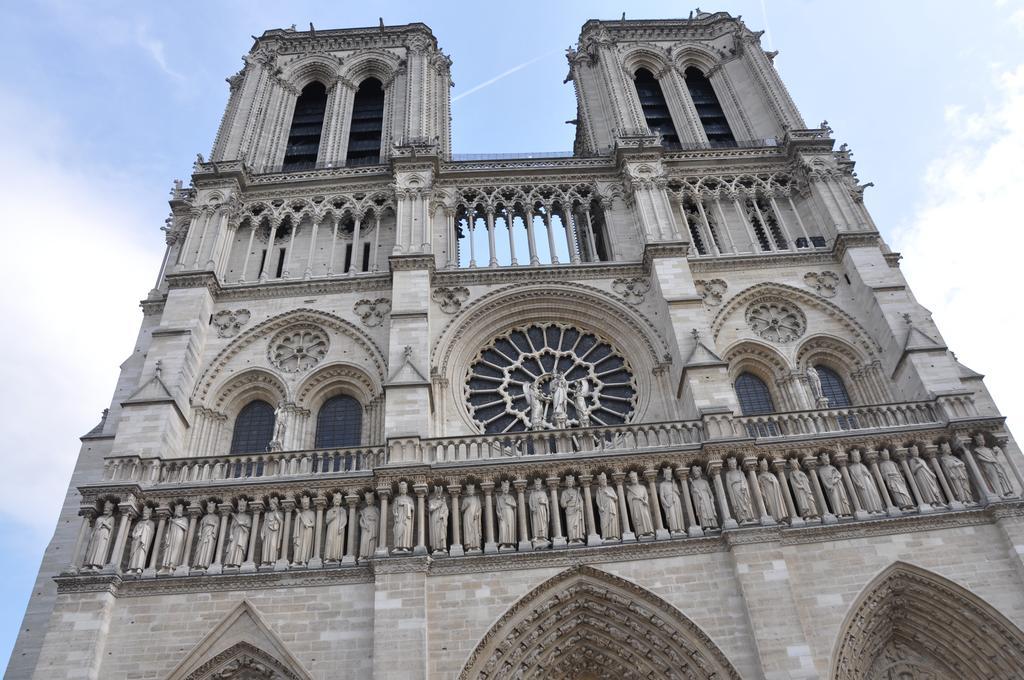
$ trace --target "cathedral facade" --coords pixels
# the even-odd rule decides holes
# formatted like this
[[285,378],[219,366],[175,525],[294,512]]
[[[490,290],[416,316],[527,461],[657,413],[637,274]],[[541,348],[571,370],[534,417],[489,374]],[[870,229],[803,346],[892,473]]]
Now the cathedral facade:
[[82,438],[81,453],[6,675],[7,679],[230,680],[605,678],[904,680],[1011,679],[1024,675],[1024,509],[1019,452],[980,376],[956,361],[871,220],[847,145],[836,147],[829,125],[807,126],[754,32],[728,13],[698,13],[685,20],[588,21],[566,59],[578,103],[573,154],[461,158],[450,149],[450,62],[425,24],[263,33],[230,79],[227,106],[209,158],[197,157],[191,181],[172,187],[164,258],[155,287],[143,301],[140,333],[100,424]]

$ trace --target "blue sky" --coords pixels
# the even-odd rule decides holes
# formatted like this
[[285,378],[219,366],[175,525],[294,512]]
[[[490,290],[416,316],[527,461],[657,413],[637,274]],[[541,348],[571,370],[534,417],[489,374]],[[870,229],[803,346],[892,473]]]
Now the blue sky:
[[[571,150],[576,106],[563,54],[588,19],[685,17],[692,7],[668,2],[366,3],[240,2],[116,3],[37,0],[0,6],[5,69],[0,77],[0,192],[8,237],[0,264],[6,352],[0,353],[0,423],[3,431],[0,532],[0,659],[7,658],[78,449],[77,437],[95,424],[114,387],[118,364],[130,353],[141,315],[136,304],[152,286],[162,253],[167,192],[174,177],[186,179],[196,153],[208,154],[228,94],[224,78],[237,71],[255,33],[292,24],[329,28],[423,21],[453,60],[453,149],[461,153]],[[1002,359],[1013,355],[1020,314],[1004,305],[1022,289],[1015,276],[1022,220],[1017,198],[1024,179],[1024,3],[1016,2],[824,2],[764,0],[703,7],[742,15],[752,29],[768,29],[762,44],[781,51],[775,63],[809,125],[828,119],[839,142],[851,144],[861,180],[874,182],[866,201],[886,239],[904,255],[903,267],[918,298],[933,311],[950,347],[971,367],[990,376],[988,383],[1003,411],[1019,421],[1024,399],[1012,388],[1024,381],[1024,370]]]

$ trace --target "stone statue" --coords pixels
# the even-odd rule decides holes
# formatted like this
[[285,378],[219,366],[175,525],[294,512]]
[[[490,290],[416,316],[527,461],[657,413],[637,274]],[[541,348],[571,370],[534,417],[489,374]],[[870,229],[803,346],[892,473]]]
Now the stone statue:
[[598,486],[596,492],[596,501],[599,511],[602,539],[621,539],[621,530],[618,515],[618,498],[614,489],[609,486],[606,474],[602,472],[597,477]]
[[184,507],[181,503],[175,506],[174,513],[168,522],[165,531],[161,564],[161,570],[172,570],[180,564],[182,560],[188,525],[188,519],[184,517]]
[[567,475],[565,479],[565,489],[561,491],[560,504],[565,511],[566,531],[567,541],[571,544],[578,544],[584,542],[586,533],[584,513],[583,500],[580,490],[576,485],[576,478],[572,475]]
[[791,471],[790,474],[790,481],[798,512],[802,518],[813,518],[819,516],[818,510],[812,490],[809,478],[802,470],[798,459],[794,458],[790,460]]
[[577,415],[577,420],[580,427],[590,427],[590,407],[588,403],[588,398],[591,392],[591,388],[588,380],[584,378],[575,382],[574,397],[574,405]]
[[638,476],[635,471],[629,471],[628,476],[628,482],[625,489],[625,493],[635,532],[639,536],[649,536],[654,534],[654,530],[649,500],[649,494],[645,485],[639,482]]
[[212,501],[208,501],[206,505],[207,511],[200,522],[198,529],[198,538],[195,551],[194,566],[198,568],[207,569],[214,560],[219,528],[219,520],[216,510],[216,504]]
[[872,474],[868,467],[861,462],[861,452],[857,449],[853,449],[850,454],[850,461],[848,469],[853,484],[857,492],[864,510],[869,513],[881,513],[885,511],[884,505]]
[[555,427],[561,429],[566,427],[567,415],[568,383],[563,373],[555,372],[551,380],[550,387],[552,410],[552,415]]
[[375,504],[374,492],[368,490],[365,494],[365,505],[361,510],[359,516],[360,535],[359,552],[359,558],[369,558],[373,556],[378,541],[380,521],[380,510]]
[[282,450],[284,443],[284,439],[287,429],[288,412],[284,401],[279,401],[274,413],[275,420],[272,439],[270,445],[271,451],[277,451]]
[[244,562],[252,525],[252,517],[248,512],[247,500],[243,498],[238,500],[237,511],[232,514],[232,523],[229,532],[228,542],[224,559],[225,566],[238,567]]
[[756,519],[752,507],[750,490],[743,472],[738,469],[736,458],[730,456],[727,460],[727,470],[725,476],[725,480],[735,519],[741,523],[754,521]]
[[680,492],[673,478],[673,470],[666,466],[662,471],[663,478],[658,487],[661,506],[665,515],[668,528],[671,533],[679,533],[685,530],[684,514]]
[[516,521],[517,501],[515,497],[510,491],[510,484],[508,480],[502,480],[499,491],[495,497],[499,547],[516,547]]
[[881,452],[881,461],[879,465],[879,469],[894,502],[898,508],[912,508],[914,504],[905,480],[896,463],[890,459],[890,454],[888,450],[883,448]]
[[823,394],[821,379],[817,370],[812,365],[807,367],[806,374],[811,393],[816,405],[821,406],[828,406],[828,400]]
[[984,437],[981,433],[977,433],[972,437],[975,445],[973,453],[987,483],[992,491],[1003,496],[1012,496],[1014,492],[1012,486],[998,457],[1002,452],[998,446],[990,448],[986,446]]
[[788,511],[780,484],[776,476],[770,472],[767,459],[762,458],[759,462],[758,483],[766,509],[775,521],[780,521],[788,516]]
[[831,464],[829,455],[823,452],[820,457],[821,463],[818,469],[819,478],[834,514],[838,516],[847,516],[852,514],[852,509],[844,485],[841,473],[836,467]]
[[283,523],[283,515],[279,507],[279,501],[277,497],[270,497],[269,502],[269,508],[264,518],[264,522],[260,533],[262,545],[262,564],[267,565],[275,563],[280,557]]
[[529,492],[528,503],[530,513],[534,544],[546,545],[549,541],[550,511],[548,494],[543,485],[542,479],[538,477],[534,479],[533,489]]
[[971,503],[974,499],[965,463],[953,455],[948,442],[940,442],[940,464],[946,475],[952,493],[955,499],[963,503]]
[[704,528],[718,528],[718,521],[714,498],[709,482],[702,476],[701,468],[695,465],[691,468],[690,481],[691,494],[697,519]]
[[333,494],[331,507],[327,509],[325,514],[326,534],[324,549],[324,562],[337,562],[342,559],[344,550],[345,532],[348,523],[347,510],[341,506],[342,497],[340,492]]
[[95,519],[92,532],[83,564],[88,568],[101,569],[106,565],[114,524],[114,504],[110,501],[105,501],[103,513]]
[[314,535],[316,515],[312,509],[309,495],[302,495],[300,501],[300,508],[296,513],[294,525],[292,529],[292,542],[293,546],[292,557],[292,566],[297,567],[306,565],[312,557],[314,542]]
[[482,545],[481,530],[481,522],[482,506],[480,497],[476,492],[475,485],[467,482],[461,508],[462,516],[463,545],[465,550],[480,550]]
[[917,486],[923,502],[932,505],[939,505],[943,504],[942,496],[937,477],[925,460],[920,457],[918,446],[910,446],[908,464]]
[[523,387],[524,396],[530,411],[529,424],[531,430],[540,430],[548,427],[545,416],[547,402],[551,400],[543,391],[540,386],[539,379]]
[[443,553],[447,550],[447,538],[449,515],[449,509],[444,494],[443,486],[435,485],[428,503],[430,548],[434,554]]
[[408,493],[408,484],[402,480],[398,485],[398,494],[394,499],[392,510],[394,550],[397,553],[410,552],[414,544],[413,536],[415,520],[415,503],[413,499]]
[[136,523],[132,531],[132,540],[129,553],[128,570],[133,572],[140,573],[145,569],[151,542],[154,536],[155,526],[152,518],[152,509],[149,505],[143,508],[142,518]]

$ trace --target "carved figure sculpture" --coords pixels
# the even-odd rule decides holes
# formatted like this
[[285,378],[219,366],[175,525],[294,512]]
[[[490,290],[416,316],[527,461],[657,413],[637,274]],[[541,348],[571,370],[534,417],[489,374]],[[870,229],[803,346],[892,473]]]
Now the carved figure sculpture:
[[605,540],[622,538],[618,513],[618,498],[615,490],[608,485],[606,475],[602,471],[597,478],[598,486],[596,492],[596,501],[599,512],[602,536]]
[[228,542],[224,559],[225,566],[238,567],[244,562],[252,525],[252,517],[247,510],[247,500],[243,498],[238,500],[237,511],[232,514],[232,523],[229,532]]
[[922,502],[934,505],[943,504],[942,497],[937,477],[925,461],[920,456],[918,446],[911,446],[908,451],[909,455],[908,464],[921,496]]
[[823,396],[822,383],[818,372],[812,365],[807,367],[806,374],[811,393],[816,405],[827,406],[828,402],[827,398]]
[[696,515],[701,525],[705,528],[718,528],[718,521],[713,494],[709,482],[702,475],[701,468],[695,465],[691,468],[690,481],[690,487]]
[[279,500],[275,497],[270,497],[268,507],[260,533],[262,548],[262,564],[267,565],[275,563],[280,558],[283,522],[283,516],[279,506]]
[[998,457],[1002,452],[998,446],[990,448],[986,446],[984,437],[980,432],[972,436],[975,445],[973,453],[987,483],[992,491],[1003,496],[1013,496],[1013,488]]
[[795,458],[790,460],[791,471],[790,474],[790,481],[798,512],[802,518],[811,518],[818,517],[818,511],[808,476],[801,470],[799,460]]
[[305,566],[312,556],[314,544],[315,513],[310,507],[311,503],[309,495],[303,495],[300,500],[300,510],[296,513],[295,522],[292,530],[293,534],[292,539],[293,548],[292,555],[292,566]]
[[590,407],[588,403],[588,398],[591,392],[591,388],[588,380],[584,378],[575,382],[574,397],[574,405],[577,415],[577,420],[580,427],[590,427]]
[[766,509],[774,520],[779,521],[787,517],[788,512],[779,482],[776,476],[769,471],[768,461],[762,458],[759,462],[758,483]]
[[101,569],[106,563],[107,557],[114,525],[114,519],[113,515],[114,505],[111,501],[105,501],[103,513],[95,520],[83,565],[90,568]]
[[408,484],[402,480],[398,485],[398,494],[395,498],[392,510],[393,526],[394,552],[400,553],[409,552],[413,549],[413,538],[415,511],[414,499],[408,495]]
[[576,478],[572,475],[567,475],[565,479],[565,489],[561,492],[560,503],[565,512],[567,542],[571,543],[582,543],[585,539],[586,530],[582,495],[576,484]]
[[550,522],[550,511],[548,494],[540,478],[535,478],[533,488],[530,492],[528,500],[534,543],[547,544]]
[[970,503],[974,501],[966,464],[958,458],[953,455],[948,442],[941,442],[940,447],[940,463],[946,474],[950,489],[955,499],[963,503]]
[[568,383],[564,375],[557,371],[552,378],[550,386],[552,409],[552,415],[555,427],[560,429],[566,427],[567,415],[568,389]]
[[510,491],[510,484],[508,480],[502,480],[499,491],[495,497],[499,547],[516,547],[516,519],[517,501],[515,497]]
[[820,457],[821,463],[818,469],[819,478],[834,514],[838,516],[852,515],[852,509],[844,485],[841,473],[836,467],[831,464],[829,455],[823,452]]
[[376,548],[379,534],[380,516],[379,508],[375,504],[375,500],[373,491],[367,491],[365,495],[365,506],[360,510],[359,521],[360,532],[359,555],[360,559],[372,557]]
[[727,468],[725,479],[735,518],[739,523],[754,521],[755,518],[751,502],[751,495],[744,473],[738,469],[736,458],[731,457],[727,459]]
[[333,493],[331,508],[327,509],[325,514],[326,534],[324,548],[324,562],[336,562],[342,560],[344,548],[345,532],[348,522],[347,511],[341,507],[341,493]]
[[523,386],[523,391],[529,410],[529,426],[531,430],[540,430],[548,427],[546,420],[546,406],[550,399],[543,391],[539,383],[539,379],[531,383]]
[[648,490],[639,480],[636,471],[629,471],[628,476],[628,482],[625,491],[627,501],[636,534],[640,536],[654,535],[654,530],[650,508]]
[[184,506],[180,504],[175,506],[174,513],[166,525],[161,562],[161,569],[165,571],[174,569],[181,563],[185,544],[185,538],[188,526],[188,520],[184,516]]
[[666,518],[666,522],[671,533],[684,532],[685,526],[681,495],[673,477],[673,472],[671,468],[667,467],[662,470],[663,478],[658,487],[660,502]]
[[873,476],[868,467],[861,462],[861,454],[859,450],[855,449],[850,452],[850,461],[848,469],[853,484],[857,492],[864,510],[869,513],[882,513],[885,509]]
[[270,446],[271,450],[282,450],[284,443],[284,438],[287,430],[288,422],[287,424],[288,415],[284,401],[280,401],[275,409],[274,414],[275,420],[273,434]]
[[216,512],[216,504],[210,500],[206,505],[207,512],[199,523],[198,534],[194,562],[195,567],[205,569],[209,567],[214,560],[219,526],[219,519]]
[[429,533],[430,547],[433,553],[444,553],[447,549],[447,539],[449,511],[442,486],[436,485],[428,502],[429,524]]
[[911,508],[915,505],[909,492],[906,481],[901,473],[897,464],[890,459],[890,454],[888,449],[881,449],[881,461],[879,464],[879,469],[894,502],[900,508]]
[[463,545],[466,550],[480,550],[482,542],[481,535],[481,522],[482,506],[480,497],[476,492],[475,485],[467,482],[461,508],[462,515]]
[[142,518],[137,522],[132,531],[132,540],[129,553],[128,570],[133,572],[140,573],[145,569],[151,542],[154,535],[155,527],[152,518],[152,509],[149,505],[143,508]]

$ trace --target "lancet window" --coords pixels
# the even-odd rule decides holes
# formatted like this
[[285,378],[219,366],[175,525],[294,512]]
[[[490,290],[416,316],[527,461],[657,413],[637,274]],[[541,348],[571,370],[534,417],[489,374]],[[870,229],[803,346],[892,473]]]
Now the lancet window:
[[735,382],[735,391],[739,401],[742,415],[746,416],[767,414],[775,412],[775,408],[770,391],[764,381],[752,373],[744,372],[738,376]]
[[315,447],[319,449],[328,448],[353,447],[360,445],[362,432],[362,407],[358,400],[350,396],[344,395],[338,395],[327,400],[320,409],[317,418],[317,425],[315,441]]
[[236,418],[231,441],[230,454],[262,452],[267,451],[273,435],[275,418],[274,409],[269,403],[261,400],[254,400],[243,407]]
[[325,86],[321,83],[313,81],[304,88],[296,103],[286,149],[283,166],[284,171],[300,170],[314,167],[317,160],[326,110],[327,95]]
[[821,365],[813,366],[817,372],[821,384],[822,396],[828,399],[828,406],[831,408],[841,408],[851,406],[851,400],[844,383],[841,377],[833,370],[827,366]]
[[697,111],[700,122],[711,146],[716,147],[736,146],[736,142],[721,105],[709,80],[700,70],[694,67],[690,67],[685,70],[684,75],[691,99]]
[[374,78],[368,78],[361,83],[354,98],[349,138],[346,165],[372,165],[380,162],[385,98],[382,82]]
[[651,133],[661,133],[662,145],[666,148],[679,148],[680,144],[678,135],[672,120],[669,108],[660,84],[651,72],[646,69],[641,68],[635,74],[634,82],[642,110],[648,127]]

